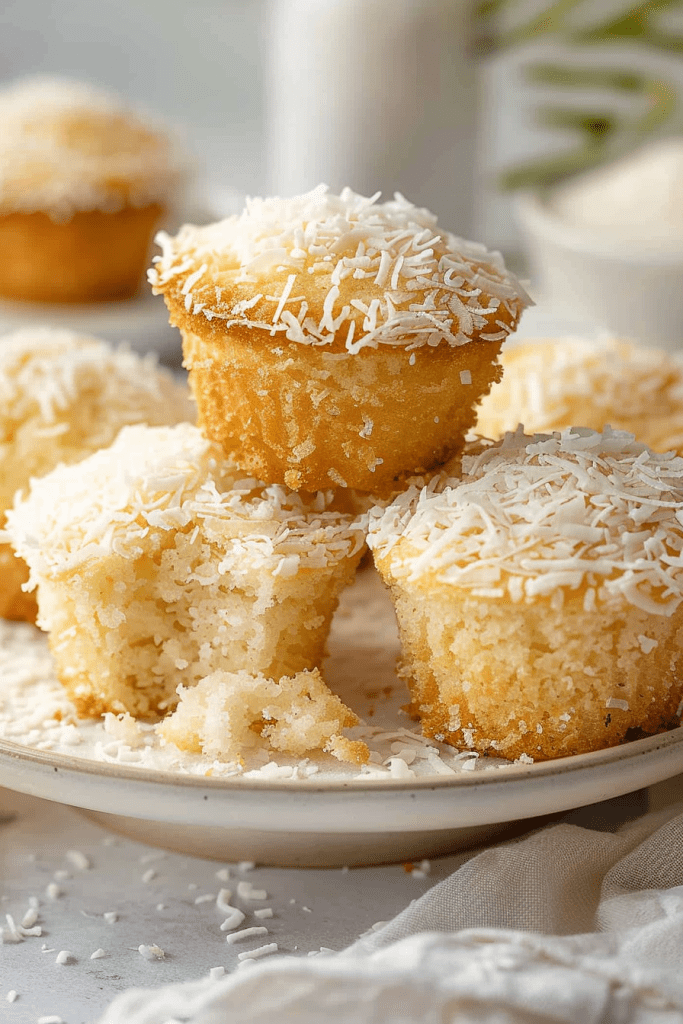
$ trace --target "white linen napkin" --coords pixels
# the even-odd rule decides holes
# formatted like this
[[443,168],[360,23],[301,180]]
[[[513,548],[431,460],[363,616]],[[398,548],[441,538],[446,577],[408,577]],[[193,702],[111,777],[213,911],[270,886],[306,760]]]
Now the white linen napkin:
[[113,1001],[99,1024],[361,1024],[566,1024],[683,1024],[683,804],[676,804],[630,821],[615,832],[605,831],[605,821],[590,829],[566,822],[543,829],[520,841],[493,847],[465,860],[461,867],[378,931],[371,932],[340,954],[307,958],[275,957],[216,981],[204,980],[152,990],[130,990]]

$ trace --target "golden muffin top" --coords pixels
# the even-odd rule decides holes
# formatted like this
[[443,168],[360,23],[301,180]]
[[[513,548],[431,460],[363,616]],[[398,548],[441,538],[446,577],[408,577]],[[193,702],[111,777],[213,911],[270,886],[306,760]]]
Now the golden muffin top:
[[274,197],[249,199],[243,213],[204,227],[185,225],[174,239],[161,232],[156,238],[163,251],[148,274],[155,293],[163,293],[175,324],[212,333],[247,328],[281,339],[355,353],[368,346],[389,345],[412,349],[444,343],[455,347],[476,340],[500,342],[515,328],[524,307],[531,302],[518,281],[505,267],[500,255],[451,235],[438,226],[436,216],[396,194],[393,200],[379,203],[380,192],[368,199],[346,188],[337,196],[322,185],[304,195],[287,199]]
[[446,584],[469,591],[474,596],[526,602],[547,598],[560,608],[568,591],[580,591],[587,612],[599,603],[627,602],[653,614],[671,615],[683,600],[683,459],[671,453],[656,454],[625,431],[573,428],[551,434],[524,435],[522,427],[492,445],[484,443],[463,457],[460,479],[438,478],[423,489],[412,487],[385,509],[372,510],[368,543],[391,578],[426,586]]
[[0,93],[0,209],[2,213],[44,211],[57,220],[67,219],[77,210],[101,209],[114,212],[126,205],[140,206],[155,202],[167,203],[187,175],[188,161],[177,139],[164,129],[132,110],[118,97],[84,83],[56,78],[30,78],[15,82]]
[[528,432],[545,432],[563,429],[576,422],[599,431],[605,424],[634,433],[636,437],[657,451],[683,450],[683,359],[679,354],[642,346],[606,335],[595,339],[567,337],[552,339],[530,339],[506,349],[499,358],[505,374],[480,404],[476,431],[493,439],[523,422]]

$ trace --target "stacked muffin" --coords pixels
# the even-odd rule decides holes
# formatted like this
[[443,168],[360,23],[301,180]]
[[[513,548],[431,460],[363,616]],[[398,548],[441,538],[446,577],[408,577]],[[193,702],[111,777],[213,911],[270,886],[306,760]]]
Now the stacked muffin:
[[163,294],[173,323],[181,329],[185,360],[201,426],[245,470],[270,483],[283,483],[296,490],[355,489],[378,496],[394,492],[409,476],[434,470],[462,447],[464,436],[476,420],[475,406],[501,374],[496,357],[529,300],[498,255],[442,231],[433,215],[398,196],[385,204],[345,189],[338,197],[322,186],[301,197],[250,200],[243,214],[203,228],[185,227],[176,238],[159,237],[163,251],[149,275],[154,292]]

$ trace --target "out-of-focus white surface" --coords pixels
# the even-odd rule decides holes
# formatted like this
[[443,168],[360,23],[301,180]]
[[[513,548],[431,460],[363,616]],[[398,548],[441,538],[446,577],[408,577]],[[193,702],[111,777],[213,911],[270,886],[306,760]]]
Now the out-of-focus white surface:
[[[267,942],[276,942],[280,953],[306,959],[309,953],[343,949],[369,930],[368,948],[398,936],[414,901],[472,859],[472,851],[434,860],[408,872],[402,864],[348,870],[298,870],[229,865],[164,852],[108,834],[65,807],[0,790],[0,813],[15,814],[15,821],[0,825],[0,912],[3,927],[8,913],[19,925],[33,896],[38,902],[37,923],[43,933],[1,946],[0,1017],[4,1024],[34,1024],[41,1016],[56,1015],[66,1024],[94,1024],[114,997],[134,985],[148,989],[207,977],[211,968],[224,967],[227,974],[238,966],[238,955]],[[579,837],[585,832],[587,843],[596,841],[609,851],[613,839],[609,832],[648,809],[648,794],[643,791],[579,811],[565,818]],[[246,914],[240,927],[265,926],[269,933],[229,945],[220,927],[226,915],[217,908],[216,898],[223,887],[232,891],[230,902]],[[534,893],[542,904],[546,921],[553,923],[562,908],[548,894],[544,870],[528,864],[529,879],[535,883],[533,894],[521,887],[512,890],[520,917],[529,906]],[[681,798],[681,776],[660,797],[659,786],[649,792],[649,807],[661,807]],[[472,895],[472,907],[486,899],[473,869],[462,881]],[[238,893],[239,884],[246,881],[266,893],[265,899],[245,899]],[[144,960],[137,947],[155,944],[164,951],[164,959]],[[569,902],[576,876],[566,871],[558,894]],[[73,955],[67,964],[56,964],[57,954],[66,949]],[[172,1012],[146,1018],[150,1023],[174,1019]],[[431,897],[447,917],[450,908],[438,898],[439,890]],[[590,913],[590,902],[575,906],[575,916]],[[544,850],[544,832],[536,833],[536,848]],[[257,917],[260,908],[272,908],[272,918]],[[484,856],[505,857],[505,846]],[[514,912],[507,919],[509,928],[519,924]],[[18,995],[11,1005],[5,999],[11,989]],[[593,858],[592,884],[599,885]],[[98,948],[105,955],[90,959]],[[382,930],[381,924],[401,916]]]
[[[237,968],[239,954],[267,942],[277,941],[280,952],[302,956],[324,947],[341,950],[376,922],[390,918],[457,867],[460,858],[447,858],[434,864],[430,875],[409,875],[401,865],[348,870],[239,869],[231,865],[226,879],[225,864],[165,852],[109,834],[68,808],[0,790],[0,810],[17,813],[14,823],[0,824],[0,922],[4,927],[8,913],[20,924],[31,896],[38,898],[41,936],[30,936],[19,944],[0,944],[0,1020],[5,1024],[35,1024],[40,1016],[58,1015],[65,1024],[94,1024],[113,997],[131,986],[153,987],[207,976],[212,967]],[[220,926],[227,916],[216,907],[216,898],[222,887],[233,891],[230,903],[246,912],[242,927],[267,926],[269,935],[229,945]],[[236,893],[240,881],[249,881],[267,894],[265,899],[243,900]],[[158,945],[165,953],[164,960],[145,960],[137,950],[140,945]],[[68,855],[70,850],[84,854],[90,866],[79,869]],[[71,951],[73,959],[63,966],[54,962],[61,949]],[[273,909],[273,918],[260,920],[253,912],[266,906]],[[10,989],[19,994],[11,1006],[5,998]],[[46,889],[52,882],[60,892],[52,898]],[[99,947],[106,953],[101,959],[89,959]],[[104,913],[115,914],[116,920],[105,920]]]
[[138,352],[156,351],[163,362],[173,366],[180,366],[182,357],[180,333],[168,323],[168,313],[162,298],[154,296],[146,289],[132,299],[114,302],[77,305],[0,301],[0,336],[38,324],[94,336],[115,344],[125,341]]
[[268,192],[283,195],[300,194],[324,182],[335,192],[349,184],[361,194],[372,195],[380,187],[388,196],[398,190],[418,205],[428,207],[456,234],[470,238],[473,228],[473,200],[478,127],[477,120],[478,68],[472,58],[473,22],[470,5],[449,0],[273,0],[268,21],[266,60],[266,139],[270,165]]

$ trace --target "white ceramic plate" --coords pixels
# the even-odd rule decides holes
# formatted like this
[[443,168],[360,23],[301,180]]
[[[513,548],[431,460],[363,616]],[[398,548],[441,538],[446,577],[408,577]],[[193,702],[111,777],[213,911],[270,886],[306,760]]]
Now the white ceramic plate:
[[[683,772],[683,728],[598,752],[539,763],[497,766],[483,757],[466,771],[453,748],[442,747],[438,762],[417,758],[405,779],[392,778],[387,767],[383,778],[362,777],[354,767],[340,765],[329,757],[320,759],[317,774],[309,778],[258,778],[235,775],[206,777],[207,762],[195,759],[161,760],[135,765],[102,759],[102,748],[112,738],[99,723],[79,723],[79,744],[41,751],[36,745],[50,733],[31,733],[45,709],[49,719],[56,699],[67,700],[54,679],[24,692],[23,703],[12,703],[12,688],[22,674],[29,677],[30,645],[36,646],[39,669],[51,663],[43,640],[27,625],[5,626],[2,698],[0,713],[0,784],[17,791],[78,807],[107,827],[153,845],[228,861],[250,860],[283,866],[336,866],[419,859],[481,842],[500,832],[530,828],[540,818],[638,790]],[[330,655],[325,664],[326,678],[342,698],[389,740],[367,740],[385,757],[393,749],[390,741],[411,723],[399,711],[409,695],[393,671],[399,644],[391,604],[377,574],[367,568],[342,598],[329,641]],[[18,727],[24,714],[30,725],[19,741]]]
[[535,819],[631,792],[683,772],[683,727],[603,751],[529,765],[515,765],[499,770],[402,781],[370,781],[260,780],[241,778],[207,778],[101,763],[33,749],[7,741],[0,741],[0,781],[10,789],[81,808],[104,825],[142,841],[187,853],[225,860],[252,860],[284,866],[338,866],[414,859],[442,853],[479,842],[503,830],[510,823],[523,821],[531,828]]

